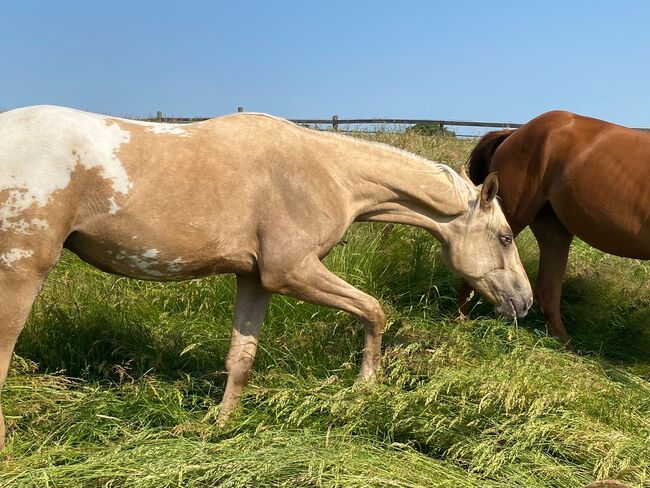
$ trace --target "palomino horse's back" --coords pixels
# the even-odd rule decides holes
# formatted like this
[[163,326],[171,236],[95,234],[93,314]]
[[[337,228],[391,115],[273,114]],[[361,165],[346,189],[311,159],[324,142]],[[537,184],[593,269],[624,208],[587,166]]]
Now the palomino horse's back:
[[[331,145],[326,140],[313,148],[320,135],[265,114],[238,114],[187,125],[140,122],[53,106],[39,106],[11,111],[0,116],[0,209],[3,229],[10,234],[0,241],[0,260],[15,268],[36,258],[49,266],[64,245],[88,262],[105,271],[141,279],[164,280],[184,279],[224,272],[252,272],[256,265],[259,234],[270,228],[291,230],[297,221],[308,223],[314,213],[330,214],[329,222],[341,221],[336,232],[341,234],[353,216],[345,214],[347,190],[331,176],[335,169],[324,164]],[[319,235],[307,223],[304,233]],[[34,241],[41,242],[42,251],[34,248]],[[268,213],[269,207],[285,211]]]

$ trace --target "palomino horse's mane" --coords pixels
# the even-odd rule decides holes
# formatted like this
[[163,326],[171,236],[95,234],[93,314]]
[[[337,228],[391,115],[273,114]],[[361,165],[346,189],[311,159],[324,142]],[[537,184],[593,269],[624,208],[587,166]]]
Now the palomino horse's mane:
[[[337,138],[354,144],[363,145],[385,150],[405,157],[410,159],[424,163],[435,171],[424,171],[427,173],[443,173],[450,179],[456,190],[463,189],[470,191],[474,189],[470,184],[448,165],[435,161],[430,160],[414,153],[405,150],[385,143],[361,139],[337,132],[325,131],[319,131],[319,133],[327,137]],[[229,115],[241,117],[252,116],[269,118],[286,124],[298,129],[306,131],[313,131],[313,129],[296,124],[284,118],[275,116],[261,112],[243,112]],[[211,119],[191,124],[181,124],[141,121],[128,118],[128,122],[155,127],[159,126],[168,130],[177,130],[182,131],[182,128],[210,121]]]
[[[423,162],[432,169],[423,171],[429,174],[444,174],[448,177],[454,188],[459,199],[467,195],[460,195],[460,190],[466,190],[466,194],[474,195],[474,187],[462,177],[452,168],[445,164],[427,159],[421,156],[405,150],[385,143],[358,138],[337,132],[327,131],[319,131],[319,134],[323,134],[327,137],[337,138],[351,143],[373,147],[397,154],[415,161]],[[240,116],[255,116],[266,117],[281,122],[285,123],[301,130],[309,131],[313,131],[313,129],[296,124],[286,119],[259,112],[244,112],[233,115]]]

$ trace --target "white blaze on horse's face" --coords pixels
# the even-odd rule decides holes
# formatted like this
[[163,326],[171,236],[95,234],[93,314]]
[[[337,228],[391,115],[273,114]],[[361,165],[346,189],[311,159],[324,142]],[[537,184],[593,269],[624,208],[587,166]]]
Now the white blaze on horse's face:
[[470,206],[470,210],[452,224],[457,227],[452,240],[443,247],[443,254],[449,266],[463,277],[477,290],[495,305],[496,311],[504,315],[521,317],[525,316],[533,301],[532,289],[521,263],[512,232],[496,198],[499,184],[495,173],[488,177],[483,185],[477,189],[477,200]]

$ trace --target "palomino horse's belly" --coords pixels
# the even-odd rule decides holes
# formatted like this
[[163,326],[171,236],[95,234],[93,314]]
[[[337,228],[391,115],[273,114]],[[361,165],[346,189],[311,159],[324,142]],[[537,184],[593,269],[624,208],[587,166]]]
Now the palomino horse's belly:
[[217,246],[197,244],[195,249],[178,242],[166,242],[149,239],[141,243],[131,237],[131,243],[124,239],[108,239],[104,236],[98,238],[77,232],[71,235],[65,242],[65,246],[85,261],[103,271],[132,278],[159,281],[173,281],[197,278],[214,274],[227,273],[250,274],[256,271],[256,261],[249,251],[231,249],[226,252]]

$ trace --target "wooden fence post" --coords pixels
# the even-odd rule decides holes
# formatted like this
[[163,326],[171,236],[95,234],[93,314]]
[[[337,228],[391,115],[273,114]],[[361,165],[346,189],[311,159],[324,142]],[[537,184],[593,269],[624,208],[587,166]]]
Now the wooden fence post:
[[333,115],[332,120],[332,127],[334,131],[338,131],[339,129],[339,122],[338,124],[339,119],[338,115]]

